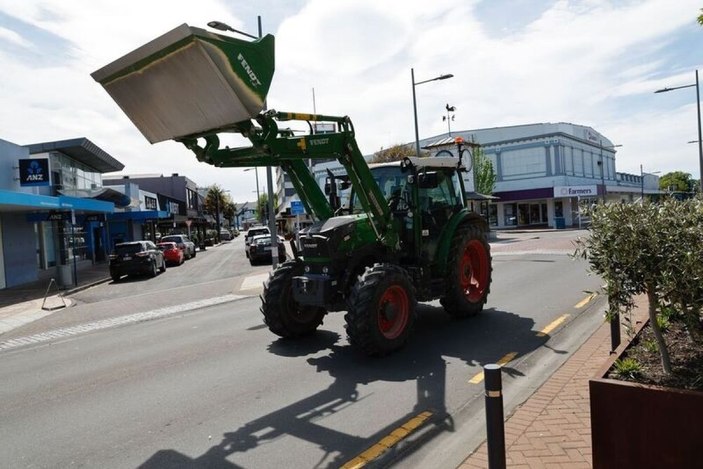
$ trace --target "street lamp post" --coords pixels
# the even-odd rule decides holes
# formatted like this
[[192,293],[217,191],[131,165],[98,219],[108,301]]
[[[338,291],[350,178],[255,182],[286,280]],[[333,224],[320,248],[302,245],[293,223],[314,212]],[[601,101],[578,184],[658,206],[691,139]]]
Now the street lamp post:
[[257,195],[256,206],[258,209],[258,206],[260,198],[259,184],[258,173],[258,167],[252,167],[254,168],[250,168],[244,169],[245,173],[247,171],[255,170],[256,180],[256,191]]
[[[269,228],[271,234],[271,246],[277,246],[277,233],[275,220],[273,188],[273,178],[271,166],[266,166],[266,171],[268,198]],[[208,26],[223,31],[230,31],[255,39],[259,39],[263,37],[262,28],[261,16],[258,16],[258,37],[250,34],[239,31],[224,23],[217,21],[212,21],[208,23]],[[272,256],[272,268],[276,269],[278,264],[277,260],[278,256]],[[264,102],[263,109],[267,108],[266,102]]]
[[431,79],[415,82],[414,72],[414,68],[411,68],[412,93],[413,99],[413,104],[414,122],[415,132],[416,154],[419,158],[420,154],[419,134],[418,127],[417,107],[416,98],[416,92],[415,87],[420,84],[427,83],[432,81],[443,80],[448,79],[454,76],[451,74],[445,74]]
[[698,70],[695,70],[695,83],[676,87],[668,87],[654,91],[657,93],[667,92],[679,89],[694,87],[696,88],[697,110],[698,136],[699,164],[700,189],[703,194],[703,140],[701,124],[700,94],[699,89],[699,85]]
[[234,32],[245,36],[250,38],[257,39],[261,38],[235,29],[225,23],[217,21],[211,21],[206,24],[210,27],[221,31],[225,31]]

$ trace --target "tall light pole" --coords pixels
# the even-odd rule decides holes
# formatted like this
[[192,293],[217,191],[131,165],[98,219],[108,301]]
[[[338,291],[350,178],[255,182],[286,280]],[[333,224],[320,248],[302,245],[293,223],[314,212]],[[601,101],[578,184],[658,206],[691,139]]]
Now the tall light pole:
[[419,134],[418,127],[418,120],[417,113],[416,94],[415,87],[420,84],[427,83],[432,81],[443,80],[448,79],[454,76],[451,74],[447,74],[441,75],[431,79],[415,82],[414,71],[413,67],[411,69],[412,92],[413,98],[413,102],[414,122],[415,132],[416,154],[419,158],[420,154]]
[[258,173],[258,167],[252,167],[254,168],[250,168],[244,169],[245,173],[247,171],[255,170],[256,180],[256,190],[257,196],[256,205],[258,209],[258,205],[260,198],[259,184]]
[[[269,228],[271,235],[271,246],[277,246],[277,235],[275,219],[273,185],[273,178],[271,166],[266,166],[266,171],[268,198],[269,224]],[[258,37],[250,34],[239,31],[224,23],[217,21],[212,21],[208,23],[208,26],[218,30],[234,32],[255,39],[259,39],[263,37],[262,28],[261,16],[258,16],[257,25],[258,23]],[[272,267],[274,270],[277,266],[277,256],[272,256]],[[265,101],[262,109],[266,110],[268,108]],[[258,198],[257,200],[257,207],[258,205]]]
[[654,92],[659,93],[667,92],[679,89],[694,87],[696,88],[697,110],[698,136],[699,164],[700,191],[703,193],[703,141],[701,125],[701,119],[700,98],[699,85],[698,70],[695,70],[695,83],[681,86],[660,89]]

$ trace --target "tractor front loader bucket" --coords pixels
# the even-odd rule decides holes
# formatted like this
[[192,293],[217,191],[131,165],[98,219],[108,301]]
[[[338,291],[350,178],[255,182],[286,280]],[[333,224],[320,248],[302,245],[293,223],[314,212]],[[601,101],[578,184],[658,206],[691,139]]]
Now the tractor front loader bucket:
[[254,41],[247,41],[217,34],[183,24],[96,71],[90,75],[100,83],[150,143],[186,137],[226,128],[236,123],[249,120],[259,114],[263,108],[274,73],[274,37],[269,35]]

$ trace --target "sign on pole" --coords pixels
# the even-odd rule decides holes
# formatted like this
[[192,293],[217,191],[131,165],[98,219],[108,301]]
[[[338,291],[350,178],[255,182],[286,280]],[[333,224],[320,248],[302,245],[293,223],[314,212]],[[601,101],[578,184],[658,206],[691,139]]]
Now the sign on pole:
[[301,215],[305,213],[304,205],[303,205],[302,201],[298,201],[294,200],[292,201],[291,202],[291,215]]

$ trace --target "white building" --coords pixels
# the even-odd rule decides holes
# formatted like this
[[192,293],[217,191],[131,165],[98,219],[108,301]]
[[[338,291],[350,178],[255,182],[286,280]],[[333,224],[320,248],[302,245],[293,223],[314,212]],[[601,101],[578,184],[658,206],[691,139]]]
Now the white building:
[[[625,201],[631,202],[647,195],[658,194],[659,176],[645,173],[638,175],[618,173],[616,169],[616,144],[590,127],[568,123],[542,123],[454,132],[425,139],[420,144],[434,156],[445,149],[456,154],[455,136],[480,144],[486,157],[492,162],[496,177],[496,185],[492,195],[499,198],[488,206],[488,217],[493,227],[510,227],[544,225],[552,227],[575,226],[582,222],[579,215],[579,204],[586,203]],[[470,171],[468,187],[473,175]]]

